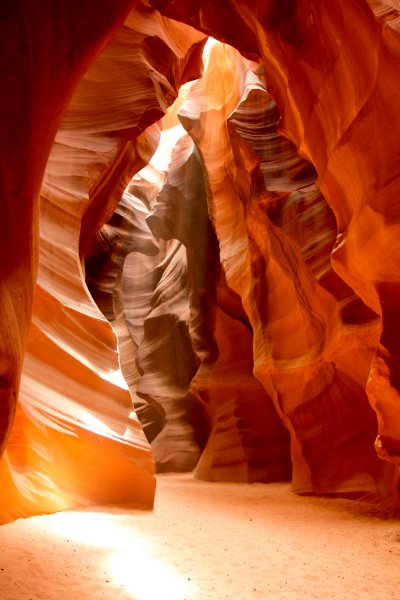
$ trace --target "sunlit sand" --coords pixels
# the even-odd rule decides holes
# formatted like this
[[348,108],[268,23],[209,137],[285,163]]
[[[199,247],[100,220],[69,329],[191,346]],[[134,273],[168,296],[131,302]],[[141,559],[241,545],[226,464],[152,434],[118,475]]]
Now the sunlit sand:
[[162,600],[341,599],[397,600],[400,596],[400,523],[398,510],[357,501],[296,496],[290,490],[289,484],[228,484],[199,482],[186,475],[167,475],[159,477],[154,511],[142,511],[129,507],[97,507],[16,521],[0,528],[0,600],[113,599]]

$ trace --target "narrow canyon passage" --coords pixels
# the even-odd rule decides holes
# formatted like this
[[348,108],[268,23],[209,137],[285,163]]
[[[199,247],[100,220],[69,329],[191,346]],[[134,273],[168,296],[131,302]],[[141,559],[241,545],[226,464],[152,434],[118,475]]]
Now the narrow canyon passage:
[[155,511],[142,511],[125,506],[94,507],[19,520],[0,528],[0,596],[2,600],[85,600],[102,599],[135,600],[291,600],[306,599],[341,600],[398,599],[400,586],[400,510],[357,501],[296,496],[287,483],[258,484],[207,483],[185,475],[158,475]]
[[400,112],[400,0],[81,0],[3,0],[0,4],[1,79],[5,93],[0,106],[0,600],[310,600],[400,600]]
[[400,139],[399,98],[400,14],[393,2],[357,1],[200,0],[118,0],[107,15],[99,2],[87,0],[83,11],[66,0],[3,2],[0,22],[3,48],[2,79],[9,95],[3,108],[0,194],[4,218],[0,252],[0,451],[0,522],[87,506],[134,502],[152,509],[157,473],[192,472],[203,481],[255,483],[290,482],[294,493],[335,496],[357,493],[389,497],[398,490],[400,455],[399,235]]

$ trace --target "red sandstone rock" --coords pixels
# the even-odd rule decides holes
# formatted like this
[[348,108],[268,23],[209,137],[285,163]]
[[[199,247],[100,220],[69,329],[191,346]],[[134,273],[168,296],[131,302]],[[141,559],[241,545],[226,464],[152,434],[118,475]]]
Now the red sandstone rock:
[[201,162],[189,137],[185,136],[177,144],[173,153],[165,184],[147,221],[155,234],[165,238],[175,237],[185,245],[190,294],[190,315],[189,328],[194,350],[199,360],[199,368],[191,383],[191,390],[205,407],[211,427],[209,439],[195,472],[197,477],[215,480],[258,481],[282,480],[290,477],[288,437],[266,392],[252,374],[252,332],[239,298],[227,287],[221,267],[218,245],[208,214],[205,182]]
[[[2,199],[0,300],[2,304],[0,434],[3,447],[10,431],[30,316],[38,253],[40,262],[17,418],[0,466],[0,516],[1,520],[93,502],[135,500],[151,506],[154,490],[153,459],[132,407],[132,401],[151,418],[158,419],[153,442],[155,458],[164,469],[193,466],[209,428],[189,416],[198,399],[208,414],[212,431],[195,473],[201,478],[255,481],[288,477],[287,429],[290,433],[294,490],[307,493],[387,492],[393,485],[400,454],[399,301],[398,215],[400,122],[398,112],[399,15],[393,2],[240,0],[234,1],[120,0],[112,5],[88,1],[75,8],[62,0],[46,1],[39,6],[28,0],[23,8],[7,2],[1,9],[2,83],[8,94],[1,120]],[[149,161],[159,139],[159,121],[182,83],[198,76],[204,35],[157,14],[150,6],[238,48],[246,58],[228,46],[214,45],[204,78],[191,86],[179,100],[180,118],[196,146],[198,158],[187,136],[177,144],[163,191],[161,174],[156,192],[143,176],[130,186],[138,203],[117,205],[131,176]],[[119,370],[115,333],[93,301],[84,282],[84,258],[88,269],[88,281],[99,305],[117,330],[121,360],[132,394],[104,380],[105,374]],[[40,246],[37,250],[38,195],[44,173],[40,219]],[[175,124],[173,111],[164,122],[167,129]],[[194,209],[195,189],[203,203]],[[143,263],[149,268],[143,277],[138,274]],[[206,194],[211,226],[204,208]]]
[[[90,253],[92,236],[113,213],[124,188],[134,173],[147,163],[157,146],[159,127],[151,124],[163,115],[180,85],[198,71],[204,36],[195,32],[188,38],[186,26],[165,21],[152,9],[144,8],[140,2],[119,3],[111,12],[97,5],[98,22],[91,3],[80,13],[69,7],[59,22],[50,8],[40,25],[49,24],[52,36],[38,38],[35,23],[44,7],[39,10],[27,5],[32,29],[25,32],[32,46],[40,51],[35,84],[44,96],[39,113],[29,112],[36,135],[34,147],[28,143],[23,147],[31,162],[35,156],[39,162],[34,181],[29,170],[24,172],[31,188],[39,184],[56,125],[69,94],[83,73],[83,67],[88,65],[134,5],[124,25],[87,72],[77,88],[64,115],[49,157],[41,192],[39,266],[32,320],[16,421],[0,466],[2,482],[0,496],[1,520],[93,502],[132,501],[151,506],[155,488],[153,460],[147,443],[133,410],[129,393],[105,380],[119,369],[116,341],[113,331],[92,300],[85,284],[80,252]],[[26,210],[19,235],[28,240],[29,217],[37,208],[20,200]],[[71,52],[69,38],[76,39],[77,31],[83,36],[81,44],[73,47],[77,58],[60,73]],[[15,28],[24,15],[16,13],[9,25]],[[92,26],[98,31],[89,35]]]
[[130,8],[131,0],[119,0],[107,9],[107,3],[87,1],[77,7],[64,0],[55,2],[46,0],[42,3],[28,1],[23,4],[5,1],[0,8],[1,80],[5,92],[1,109],[1,166],[0,193],[2,200],[2,216],[0,228],[1,250],[0,257],[2,323],[0,340],[2,390],[0,406],[0,451],[2,451],[13,419],[22,361],[30,318],[33,288],[37,264],[37,225],[39,192],[50,149],[63,112],[74,89],[89,65],[121,25]]
[[[369,407],[364,390],[365,381],[346,375],[330,357],[345,332],[341,328],[337,302],[317,282],[307,267],[296,245],[269,221],[264,208],[269,196],[259,177],[257,158],[238,133],[238,123],[246,116],[245,105],[253,89],[262,90],[247,64],[230,48],[217,46],[212,47],[205,76],[192,86],[188,101],[180,113],[182,122],[196,143],[204,163],[209,194],[209,210],[220,243],[221,260],[229,285],[239,294],[253,330],[254,371],[273,400],[276,408],[292,435],[293,488],[299,492],[339,493],[361,490],[375,491],[377,486],[391,484],[385,478],[384,467],[373,454],[372,447],[376,431],[373,414]],[[344,422],[353,423],[346,432],[343,428]],[[242,108],[236,111],[240,101]]]
[[377,414],[380,438],[377,450],[383,457],[396,461],[400,433],[399,388],[397,377],[399,358],[395,332],[397,327],[397,285],[399,268],[396,247],[397,198],[399,190],[399,162],[397,141],[389,151],[388,140],[398,140],[400,125],[396,103],[400,85],[396,76],[400,39],[390,20],[379,23],[366,2],[334,2],[315,0],[309,3],[242,1],[233,3],[228,0],[217,5],[209,1],[185,3],[185,7],[168,0],[153,0],[152,5],[171,17],[186,21],[248,53],[258,54],[264,62],[268,83],[282,114],[280,130],[295,143],[300,153],[314,164],[318,174],[319,187],[336,215],[338,234],[332,257],[334,269],[373,310],[382,315],[382,335],[372,363],[367,389],[370,401]]

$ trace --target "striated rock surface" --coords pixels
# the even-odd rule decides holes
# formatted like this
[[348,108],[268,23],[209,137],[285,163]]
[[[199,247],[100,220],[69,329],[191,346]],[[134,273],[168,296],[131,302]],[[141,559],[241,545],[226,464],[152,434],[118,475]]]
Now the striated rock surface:
[[64,110],[74,89],[88,67],[115,32],[119,29],[131,6],[130,0],[119,0],[107,11],[105,2],[86,2],[80,6],[72,6],[65,0],[54,2],[46,0],[41,4],[28,0],[22,4],[8,1],[2,3],[0,10],[1,77],[5,93],[1,106],[0,154],[1,160],[0,194],[2,203],[0,268],[1,284],[0,300],[1,304],[0,365],[1,389],[0,416],[0,453],[3,449],[12,424],[31,311],[33,288],[37,269],[38,212],[39,192],[50,149]]
[[194,350],[199,360],[199,368],[191,383],[191,390],[206,409],[211,428],[207,444],[196,470],[197,476],[215,480],[264,481],[290,478],[290,466],[288,437],[266,392],[252,374],[252,332],[239,298],[226,284],[220,262],[217,240],[208,215],[206,187],[201,161],[191,139],[186,135],[177,144],[173,153],[166,182],[147,221],[155,234],[164,238],[174,237],[185,244],[190,294],[190,333]]
[[77,88],[64,115],[49,157],[41,191],[39,265],[27,351],[16,418],[1,465],[0,517],[2,521],[39,512],[58,510],[81,504],[129,501],[151,506],[155,488],[153,458],[134,411],[128,391],[111,382],[120,373],[115,333],[93,301],[85,284],[80,254],[90,255],[99,228],[112,215],[124,189],[134,173],[148,162],[158,143],[160,127],[151,124],[164,114],[181,84],[199,71],[203,35],[194,33],[188,37],[185,25],[169,23],[154,11],[136,2],[123,26],[87,72]]
[[[156,227],[157,240],[152,234],[145,220],[149,222],[151,211],[166,176],[157,164],[162,157],[166,169],[165,155],[170,155],[177,133],[167,129],[162,133],[161,142],[153,161],[133,178],[113,218],[102,229],[103,247],[86,262],[87,277],[94,298],[117,332],[122,361],[122,370],[129,385],[134,404],[147,437],[151,441],[157,470],[193,470],[199,458],[201,441],[207,430],[201,409],[189,390],[190,381],[197,369],[197,359],[192,348],[189,332],[189,294],[187,264],[185,246],[170,232],[162,236]],[[142,219],[140,227],[136,226],[138,218]]]
[[[244,59],[230,47],[215,43],[210,49],[203,78],[186,88],[177,107],[179,118],[191,136],[182,136],[175,145],[163,185],[159,175],[153,185],[144,177],[135,178],[130,186],[150,209],[146,222],[158,244],[160,254],[143,260],[143,255],[135,251],[125,264],[135,264],[129,298],[121,285],[120,297],[125,311],[137,308],[141,317],[128,326],[138,369],[131,388],[142,415],[142,421],[154,451],[158,470],[193,468],[198,451],[187,461],[194,439],[206,436],[207,426],[190,419],[194,398],[204,407],[212,430],[195,472],[198,477],[223,480],[264,481],[289,478],[293,465],[293,489],[302,493],[384,492],[392,487],[394,472],[377,458],[373,445],[378,430],[364,389],[379,330],[377,315],[331,270],[330,255],[336,236],[335,219],[317,186],[315,170],[277,130],[278,115],[275,103],[265,88],[262,67]],[[146,283],[137,279],[146,264]],[[290,461],[287,429],[291,438]],[[349,355],[356,356],[349,369]]]
[[[372,361],[367,388],[369,399],[377,414],[379,429],[377,450],[382,457],[397,462],[400,434],[398,369],[397,326],[398,266],[396,232],[396,200],[399,189],[399,161],[397,144],[386,140],[397,140],[400,126],[396,105],[399,83],[396,77],[400,42],[396,25],[398,15],[392,3],[380,3],[391,6],[390,17],[384,10],[376,17],[366,2],[329,2],[320,0],[304,3],[289,2],[284,5],[276,1],[264,2],[243,0],[237,3],[187,2],[184,7],[168,0],[153,0],[152,5],[171,17],[185,21],[233,45],[250,57],[260,56],[264,63],[268,84],[277,102],[282,116],[280,129],[316,168],[320,190],[333,210],[337,221],[337,239],[332,253],[333,267],[342,278],[382,319],[382,333]],[[374,8],[379,9],[379,3],[372,3]]]
[[[400,20],[398,1],[312,0],[306,2],[131,0],[73,6],[63,0],[27,3],[5,3],[1,9],[2,81],[10,96],[2,103],[0,188],[3,208],[1,228],[0,445],[6,448],[0,463],[0,520],[91,503],[130,501],[152,506],[156,470],[194,470],[196,477],[213,480],[268,481],[292,478],[294,491],[301,493],[388,493],[394,489],[400,460],[399,235],[399,119],[396,100],[399,96]],[[201,75],[205,33],[213,36],[206,47],[204,77],[187,84]],[[25,360],[14,424],[12,428],[24,351]]]
[[[221,258],[228,284],[240,296],[253,331],[254,373],[264,386],[291,435],[294,489],[299,492],[340,493],[360,490],[373,491],[381,484],[381,472],[385,470],[373,451],[373,443],[376,433],[375,420],[364,390],[366,371],[360,379],[343,371],[339,348],[344,331],[341,326],[338,301],[319,284],[300,253],[302,234],[309,224],[298,222],[299,244],[295,244],[283,231],[268,218],[268,207],[276,202],[265,187],[257,156],[241,134],[246,123],[248,136],[256,137],[258,122],[251,123],[247,118],[256,104],[262,119],[264,101],[257,102],[256,95],[266,95],[249,64],[229,47],[216,45],[211,49],[205,76],[192,86],[188,101],[180,112],[180,118],[197,145],[203,161],[209,186],[209,209],[219,242]],[[315,208],[319,205],[302,192],[292,202],[301,202],[303,197]],[[291,237],[296,239],[296,231],[292,228]]]

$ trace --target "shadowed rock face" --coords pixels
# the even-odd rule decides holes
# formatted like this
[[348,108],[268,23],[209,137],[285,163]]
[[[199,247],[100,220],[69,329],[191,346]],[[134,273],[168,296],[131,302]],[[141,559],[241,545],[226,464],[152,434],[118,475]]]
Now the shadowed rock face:
[[[293,486],[297,492],[342,493],[361,489],[373,491],[380,480],[381,465],[373,450],[376,429],[375,420],[364,390],[365,380],[348,375],[340,368],[342,337],[347,329],[342,322],[338,300],[321,286],[300,251],[303,239],[307,239],[310,222],[306,219],[291,228],[289,237],[276,219],[274,224],[268,217],[268,205],[274,201],[265,185],[258,159],[245,137],[256,140],[258,127],[266,127],[268,113],[263,113],[265,92],[250,65],[231,48],[217,45],[211,49],[205,76],[192,86],[187,102],[180,112],[181,121],[196,143],[203,161],[208,185],[209,210],[220,246],[220,256],[228,284],[240,297],[253,332],[254,373],[264,386],[291,435],[292,442]],[[295,205],[305,200],[316,213],[315,221],[324,226],[319,206],[324,200],[314,192],[314,198],[306,189],[301,192],[301,178],[297,177],[299,194],[290,201]],[[280,148],[276,144],[272,156],[278,161]],[[250,119],[256,105],[258,109],[258,121]],[[325,249],[323,244],[318,250],[322,262]],[[287,189],[294,185],[293,175],[286,183]],[[351,428],[345,433],[344,422],[352,422]],[[332,411],[324,409],[326,403],[336,407]],[[305,184],[313,175],[310,169]],[[346,462],[346,468],[334,466]],[[314,453],[319,455],[314,463]]]
[[[298,493],[390,492],[394,487],[400,459],[399,294],[399,119],[396,101],[399,95],[400,16],[396,2],[233,0],[118,0],[114,4],[86,1],[78,7],[60,0],[48,2],[3,3],[1,8],[2,80],[9,96],[2,106],[1,136],[0,306],[0,443],[7,448],[0,463],[0,520],[96,502],[137,502],[151,507],[154,493],[154,463],[158,470],[194,470],[197,477],[213,480],[266,481],[290,479]],[[209,44],[201,77],[205,33],[221,41]],[[19,402],[12,427],[19,384]]]
[[264,481],[290,478],[290,466],[288,437],[265,391],[252,374],[252,332],[239,298],[227,285],[221,268],[217,240],[209,219],[204,174],[200,158],[189,136],[184,136],[177,144],[173,153],[165,184],[147,221],[154,234],[166,238],[174,237],[185,244],[189,292],[189,332],[198,362],[198,369],[190,385],[191,392],[206,411],[211,428],[207,444],[196,470],[196,476],[214,480]]
[[376,447],[382,457],[397,461],[400,420],[398,410],[399,388],[396,376],[398,369],[398,351],[395,332],[398,319],[393,299],[397,294],[398,273],[396,231],[399,180],[397,144],[388,152],[387,139],[396,139],[400,125],[395,102],[399,84],[395,75],[400,43],[397,29],[398,15],[392,3],[370,3],[376,11],[376,18],[367,3],[322,1],[281,3],[277,1],[223,2],[216,5],[212,1],[186,3],[185,8],[169,0],[154,0],[151,4],[167,15],[187,22],[231,44],[245,53],[260,56],[264,63],[269,86],[278,104],[282,117],[280,128],[299,150],[316,168],[320,190],[333,210],[337,221],[337,238],[332,254],[333,267],[342,278],[382,319],[382,335],[373,357],[367,388],[369,399],[378,416],[379,436]]
[[63,112],[74,89],[87,68],[108,41],[121,26],[131,4],[128,0],[117,1],[106,15],[105,2],[97,2],[97,10],[93,11],[94,2],[86,2],[82,6],[70,7],[67,1],[36,3],[30,0],[22,4],[7,0],[2,3],[0,23],[1,65],[1,77],[6,94],[2,102],[0,135],[1,158],[0,194],[2,203],[0,269],[1,280],[0,301],[1,305],[0,366],[1,398],[0,407],[0,451],[2,451],[12,424],[31,311],[33,288],[37,269],[38,217],[39,191],[49,153]]
[[[186,26],[163,20],[158,13],[139,2],[117,2],[110,12],[103,4],[87,2],[81,12],[65,3],[56,2],[60,14],[28,2],[23,10],[9,9],[1,23],[11,35],[23,29],[22,38],[38,52],[34,70],[26,72],[42,96],[37,97],[21,84],[12,100],[18,105],[18,94],[32,120],[31,126],[36,136],[31,145],[30,136],[22,143],[23,132],[15,138],[15,155],[5,153],[5,170],[10,181],[6,191],[15,195],[12,176],[22,148],[31,163],[35,176],[24,170],[29,190],[39,186],[47,163],[41,189],[39,265],[33,300],[33,311],[16,418],[0,467],[0,519],[5,520],[38,512],[58,510],[79,504],[130,501],[151,506],[155,489],[153,457],[133,409],[129,392],[111,381],[119,369],[116,337],[110,325],[94,303],[85,284],[81,254],[90,257],[96,247],[96,233],[113,213],[131,176],[148,162],[158,143],[159,127],[155,123],[173,101],[181,84],[200,72],[203,35],[195,32],[188,36]],[[4,322],[11,324],[15,314],[22,337],[27,309],[17,301],[19,295],[28,305],[34,272],[24,280],[25,296],[21,294],[13,276],[4,280],[16,298]],[[38,216],[38,207],[21,191],[18,195],[24,217],[20,234],[38,252],[30,232]],[[14,272],[23,277],[16,246]],[[17,213],[6,228],[16,232]],[[29,271],[29,254],[25,253],[24,269]],[[21,53],[20,60],[24,67],[29,58]],[[15,352],[21,362],[22,342]],[[69,103],[60,123],[61,114],[69,99]],[[90,68],[83,78],[83,69],[91,64]],[[47,26],[51,36],[42,35]],[[47,15],[40,21],[41,9]],[[57,127],[58,132],[48,155]],[[19,340],[15,325],[15,343]],[[14,206],[12,194],[8,203]]]

